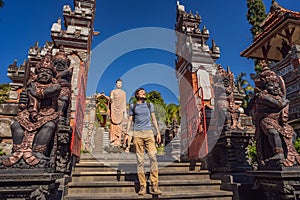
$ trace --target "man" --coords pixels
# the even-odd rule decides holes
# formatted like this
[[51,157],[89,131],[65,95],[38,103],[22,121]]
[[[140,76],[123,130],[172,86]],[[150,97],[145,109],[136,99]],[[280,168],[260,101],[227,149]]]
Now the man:
[[[137,164],[137,170],[140,187],[139,195],[143,195],[146,194],[146,181],[144,169],[144,152],[146,148],[150,161],[150,179],[152,187],[150,191],[153,194],[162,194],[158,186],[158,165],[156,155],[157,152],[155,144],[155,140],[151,124],[151,119],[152,117],[152,122],[157,132],[156,141],[159,144],[161,141],[161,137],[155,115],[154,111],[154,107],[152,103],[146,102],[146,91],[142,88],[138,88],[135,93],[135,97],[138,103],[130,105],[129,113],[129,117],[127,127],[127,131],[124,139],[125,145],[130,136],[128,133],[133,133],[133,142],[136,150]],[[133,123],[133,131],[129,132],[130,128],[132,121]]]
[[122,83],[123,83],[121,79],[116,80],[116,88],[110,92],[110,116],[111,120],[110,129],[110,148],[106,148],[110,152],[114,152],[116,153],[121,151],[121,140],[124,123],[126,119],[126,92],[121,89],[122,87]]

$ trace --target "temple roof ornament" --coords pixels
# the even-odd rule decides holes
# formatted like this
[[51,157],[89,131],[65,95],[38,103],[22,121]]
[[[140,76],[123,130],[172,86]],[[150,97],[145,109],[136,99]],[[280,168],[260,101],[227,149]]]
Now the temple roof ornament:
[[27,65],[26,59],[18,68],[17,63],[17,59],[15,59],[13,63],[8,66],[7,75],[7,77],[11,79],[14,83],[22,83],[24,78],[25,69],[26,63]]
[[201,16],[198,14],[198,11],[196,11],[195,18],[201,20]]
[[60,17],[59,17],[56,23],[53,23],[52,27],[51,28],[51,32],[60,32],[62,29],[62,21]]
[[274,11],[283,9],[283,7],[282,7],[274,0],[272,0],[271,9],[270,7],[270,12],[273,12]]
[[[206,44],[210,36],[209,31],[204,24],[202,30],[200,27],[202,20],[197,11],[194,16],[190,10],[189,13],[184,10],[184,6],[180,5],[179,1],[177,1],[177,14],[176,25],[175,29],[177,32],[177,39],[178,37],[176,48],[176,52],[177,54],[190,59],[192,66],[190,70],[193,72],[196,72],[200,66],[204,68],[210,73],[213,74],[216,72],[213,66],[216,59],[220,58],[220,49],[213,40],[211,49],[210,45]],[[182,69],[177,68],[178,74],[182,74],[187,68],[182,67]]]
[[8,68],[8,71],[11,72],[16,72],[18,68],[17,65],[17,59],[15,59],[12,65],[11,63]]
[[282,40],[285,40],[290,48],[296,44],[300,44],[299,35],[300,37],[300,12],[293,11],[286,9],[281,6],[274,0],[273,1],[270,10],[264,22],[261,24],[262,32],[255,36],[253,43],[239,55],[249,58],[263,59],[271,61],[278,61],[283,59],[286,54],[281,54],[283,53],[277,49],[282,47]]

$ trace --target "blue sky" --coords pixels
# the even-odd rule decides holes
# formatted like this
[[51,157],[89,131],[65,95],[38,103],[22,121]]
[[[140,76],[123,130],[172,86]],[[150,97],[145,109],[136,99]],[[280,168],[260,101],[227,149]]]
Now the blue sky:
[[[162,37],[153,42],[153,46],[143,43],[155,37],[158,29],[163,36],[165,30],[168,37],[168,30],[173,30],[176,22],[176,0],[97,0],[95,23],[95,30],[100,32],[100,35],[94,37],[92,46],[91,69],[99,73],[96,80],[92,79],[96,74],[91,72],[88,88],[88,96],[95,90],[109,94],[110,90],[114,89],[116,79],[120,77],[124,80],[123,88],[130,97],[136,87],[144,87],[148,90],[159,90],[167,103],[177,103],[178,89],[174,69],[175,58],[173,50],[169,38]],[[53,23],[57,21],[58,17],[62,17],[62,9],[65,4],[73,5],[73,0],[45,0],[41,1],[31,0],[24,1],[20,0],[15,1],[4,0],[5,5],[0,11],[0,23],[1,27],[0,38],[0,83],[7,83],[11,81],[6,77],[8,65],[13,63],[16,58],[19,66],[26,59],[28,50],[38,41],[40,46],[44,45],[46,41],[51,41],[50,30]],[[213,38],[221,50],[221,57],[216,61],[224,67],[230,66],[235,75],[245,71],[248,75],[253,72],[253,61],[246,58],[240,57],[240,52],[247,48],[251,43],[250,27],[246,18],[247,7],[246,0],[231,1],[213,0],[181,0],[180,3],[184,5],[186,11],[198,12],[202,19],[201,28],[205,25],[210,32],[209,46]],[[300,12],[300,5],[299,0],[277,0],[279,4],[288,9]],[[271,0],[265,1],[266,10],[269,11]],[[123,50],[134,43],[139,45]],[[112,60],[107,60],[109,56]]]

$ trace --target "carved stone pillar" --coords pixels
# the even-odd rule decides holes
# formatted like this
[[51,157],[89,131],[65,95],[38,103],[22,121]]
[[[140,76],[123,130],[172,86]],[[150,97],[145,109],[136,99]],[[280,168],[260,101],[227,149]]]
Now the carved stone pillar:
[[246,156],[246,148],[253,137],[254,133],[253,130],[227,130],[222,132],[217,142],[207,157],[207,166],[211,173],[211,178],[214,179],[222,180],[221,188],[225,190],[232,191],[234,194],[233,200],[244,199],[244,200],[248,199],[247,195],[250,191],[253,195],[251,188],[252,188],[252,177],[247,174],[247,171],[252,170],[252,168],[248,162]]
[[294,199],[292,200],[300,199],[300,167],[294,167],[286,168],[288,167],[283,167],[283,168],[276,170],[260,170],[249,172],[250,175],[254,177],[255,182],[254,186],[257,188],[261,188],[264,190],[265,196],[267,200],[280,200],[285,199],[283,200]]
[[30,169],[26,174],[23,170],[12,174],[0,174],[0,199],[60,199],[61,195],[58,190],[59,184],[55,180],[63,178],[64,174],[62,173],[54,173],[56,174],[50,173],[30,173]]

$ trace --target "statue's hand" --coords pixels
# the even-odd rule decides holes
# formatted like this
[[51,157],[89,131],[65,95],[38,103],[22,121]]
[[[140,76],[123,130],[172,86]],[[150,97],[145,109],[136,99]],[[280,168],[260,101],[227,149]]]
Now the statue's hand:
[[31,95],[35,97],[36,97],[36,89],[35,85],[32,85],[32,87],[28,89]]
[[36,111],[32,111],[31,113],[30,111],[30,119],[31,121],[36,122],[37,120],[37,112]]
[[282,107],[284,107],[289,104],[289,100],[284,98],[283,100],[282,98],[282,102],[280,103],[282,103]]

